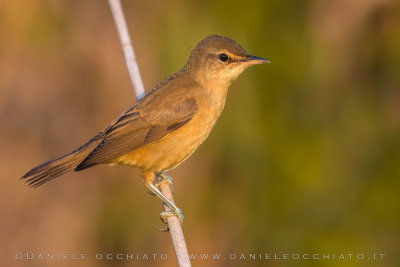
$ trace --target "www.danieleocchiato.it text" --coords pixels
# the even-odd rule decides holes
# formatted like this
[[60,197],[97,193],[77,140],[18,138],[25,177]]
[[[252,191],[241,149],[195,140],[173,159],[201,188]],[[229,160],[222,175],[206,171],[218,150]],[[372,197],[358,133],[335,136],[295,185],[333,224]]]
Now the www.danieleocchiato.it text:
[[[384,253],[301,253],[189,253],[189,258],[193,261],[214,261],[218,260],[241,261],[260,261],[264,260],[271,261],[325,261],[329,260],[338,261],[349,260],[366,261],[383,260],[386,254]],[[126,260],[129,261],[147,261],[168,260],[168,253],[96,253],[92,254],[82,253],[61,253],[24,251],[26,252],[14,252],[14,259],[19,260],[37,261],[44,260],[49,261],[53,260],[57,261],[84,261],[90,259],[100,261]]]

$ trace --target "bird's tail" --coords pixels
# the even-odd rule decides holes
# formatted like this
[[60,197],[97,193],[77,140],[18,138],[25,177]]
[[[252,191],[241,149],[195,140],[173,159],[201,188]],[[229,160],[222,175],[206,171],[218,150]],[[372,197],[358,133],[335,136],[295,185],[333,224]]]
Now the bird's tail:
[[76,167],[93,151],[104,138],[103,132],[101,132],[84,145],[75,150],[70,153],[60,157],[53,160],[48,161],[32,169],[25,174],[21,179],[27,179],[24,181],[33,187],[37,187],[67,172],[75,170]]

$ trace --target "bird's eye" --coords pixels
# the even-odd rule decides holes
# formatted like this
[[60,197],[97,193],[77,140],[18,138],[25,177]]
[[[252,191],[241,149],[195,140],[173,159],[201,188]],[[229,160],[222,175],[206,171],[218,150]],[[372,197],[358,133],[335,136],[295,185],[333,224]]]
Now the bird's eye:
[[228,59],[229,58],[226,54],[222,53],[219,55],[219,59],[224,62],[226,62]]

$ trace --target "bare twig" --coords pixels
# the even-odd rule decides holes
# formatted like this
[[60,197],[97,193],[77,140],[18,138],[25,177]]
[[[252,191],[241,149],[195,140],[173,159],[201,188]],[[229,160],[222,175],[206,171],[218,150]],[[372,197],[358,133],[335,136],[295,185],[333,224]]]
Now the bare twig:
[[126,63],[133,87],[135,91],[136,98],[139,99],[145,95],[145,91],[141,77],[138,65],[136,61],[136,57],[134,51],[124,15],[120,1],[121,0],[109,0],[109,4],[111,9],[114,20],[116,24],[122,46],[125,58]]
[[[180,223],[176,215],[167,217],[168,226],[171,237],[173,243],[179,266],[191,266],[187,248],[184,237],[182,228]],[[172,192],[169,183],[164,183],[160,185],[161,192],[171,201],[174,203]],[[170,208],[164,204],[164,211],[170,211]]]
[[[135,57],[124,15],[121,6],[120,0],[108,0],[112,12],[118,31],[126,62],[133,86],[135,90],[136,98],[139,99],[143,97],[145,93],[139,70]],[[191,266],[190,260],[181,225],[178,218],[175,216],[169,216],[167,219],[169,229],[176,254],[179,266]],[[162,184],[160,187],[161,192],[174,203],[172,192],[170,186],[167,184]],[[170,211],[169,207],[165,205],[164,206],[165,211]]]

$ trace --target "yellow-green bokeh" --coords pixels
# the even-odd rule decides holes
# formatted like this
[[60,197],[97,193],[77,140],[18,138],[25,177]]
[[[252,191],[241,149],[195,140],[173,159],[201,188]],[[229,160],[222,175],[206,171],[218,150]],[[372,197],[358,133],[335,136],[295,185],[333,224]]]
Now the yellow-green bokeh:
[[[216,33],[236,40],[251,54],[268,58],[273,63],[249,68],[231,87],[224,113],[207,141],[192,158],[171,172],[176,182],[175,200],[185,213],[184,231],[190,251],[194,253],[346,253],[385,253],[385,260],[333,260],[193,261],[195,266],[398,266],[400,249],[400,4],[395,1],[364,0],[360,1],[331,0],[299,1],[122,1],[147,91],[183,66],[192,48],[205,36]],[[158,232],[160,202],[146,193],[137,171],[126,167],[97,167],[78,174],[68,174],[36,190],[29,189],[18,179],[30,168],[44,161],[68,152],[88,140],[135,101],[113,21],[106,1],[17,1],[5,0],[0,5],[0,167],[2,171],[0,198],[2,266],[27,265],[27,261],[16,261],[12,256],[15,251],[85,252],[92,256],[99,252],[169,253],[168,261],[142,261],[140,265],[175,266],[175,260],[169,235]],[[132,265],[130,261],[102,261],[107,265]],[[66,264],[61,262],[35,261],[36,266]],[[91,257],[83,266],[94,266],[100,263]]]

